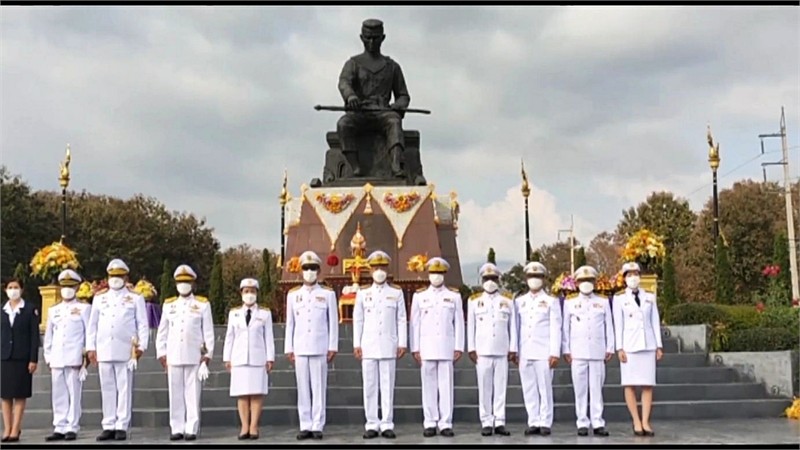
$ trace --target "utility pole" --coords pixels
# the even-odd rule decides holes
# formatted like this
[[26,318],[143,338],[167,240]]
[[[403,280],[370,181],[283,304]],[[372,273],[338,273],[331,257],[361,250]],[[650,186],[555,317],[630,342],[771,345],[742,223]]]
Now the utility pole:
[[561,232],[569,232],[570,257],[570,275],[574,274],[575,270],[574,263],[574,252],[575,248],[574,241],[574,218],[571,214],[571,224],[569,229],[563,229],[558,231],[558,240],[561,240]]
[[762,155],[764,151],[763,138],[780,137],[782,144],[782,152],[783,156],[782,161],[770,163],[762,163],[762,167],[769,165],[782,165],[784,174],[784,188],[786,207],[786,216],[790,263],[791,281],[792,299],[796,299],[800,298],[800,290],[798,278],[798,273],[797,250],[798,245],[795,233],[793,205],[790,178],[788,147],[786,128],[785,113],[783,106],[781,112],[780,129],[780,133],[764,134],[760,134]]

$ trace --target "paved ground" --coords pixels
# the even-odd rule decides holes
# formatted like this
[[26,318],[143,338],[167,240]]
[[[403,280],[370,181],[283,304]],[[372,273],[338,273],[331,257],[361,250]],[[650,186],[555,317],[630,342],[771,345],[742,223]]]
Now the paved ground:
[[[557,423],[553,428],[553,434],[549,437],[525,437],[522,433],[525,424],[510,424],[509,429],[513,434],[508,437],[481,437],[477,428],[455,425],[455,438],[434,437],[425,439],[422,435],[420,426],[402,425],[395,428],[398,438],[392,441],[380,438],[368,441],[361,438],[363,431],[357,427],[333,426],[326,428],[323,441],[303,441],[309,444],[344,444],[357,445],[367,443],[371,445],[398,444],[484,444],[488,445],[505,443],[512,444],[689,444],[789,444],[800,445],[800,421],[777,418],[772,419],[687,421],[667,421],[653,424],[656,436],[648,438],[634,436],[629,424],[611,423],[607,427],[611,435],[607,438],[577,437],[575,428],[567,423]],[[260,441],[239,441],[235,438],[239,430],[209,426],[201,430],[201,435],[195,444],[268,444],[297,443],[295,436],[298,430],[262,426]],[[152,444],[172,444],[168,439],[168,429],[134,428],[127,443]],[[25,430],[20,443],[41,445],[51,430]],[[93,428],[83,430],[77,441],[53,445],[82,445],[94,443],[98,430]],[[181,442],[188,445],[193,442]]]

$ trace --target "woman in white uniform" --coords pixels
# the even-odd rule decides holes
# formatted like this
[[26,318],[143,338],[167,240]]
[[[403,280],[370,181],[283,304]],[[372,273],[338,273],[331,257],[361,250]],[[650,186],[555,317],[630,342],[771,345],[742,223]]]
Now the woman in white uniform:
[[[614,296],[612,305],[614,321],[616,347],[621,370],[621,383],[624,388],[625,400],[633,421],[633,429],[636,436],[654,436],[650,423],[653,395],[653,387],[656,383],[656,361],[663,357],[659,315],[655,294],[639,289],[640,277],[640,269],[638,263],[630,262],[623,265],[622,270],[627,288]],[[642,413],[639,417],[636,394],[636,386],[641,388]]]
[[256,303],[259,284],[257,280],[246,277],[240,284],[243,306],[232,309],[229,314],[223,353],[223,359],[226,369],[231,372],[230,395],[238,398],[237,404],[241,423],[240,440],[259,438],[258,424],[262,410],[263,398],[268,392],[268,375],[273,367],[275,354],[271,311],[267,308],[260,307]]

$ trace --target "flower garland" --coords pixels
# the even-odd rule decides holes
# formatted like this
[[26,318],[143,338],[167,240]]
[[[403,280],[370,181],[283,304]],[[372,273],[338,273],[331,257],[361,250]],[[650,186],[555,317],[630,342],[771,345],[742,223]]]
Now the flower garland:
[[425,271],[425,267],[428,260],[427,255],[418,254],[411,257],[407,262],[407,269],[411,272],[415,272],[419,273]]
[[551,288],[551,293],[558,296],[563,295],[565,296],[571,293],[577,292],[577,285],[576,281],[572,275],[566,272],[559,275],[554,282]]
[[47,282],[51,282],[57,278],[61,271],[68,269],[77,270],[80,266],[76,253],[60,242],[55,242],[42,248],[35,254],[30,263],[32,271],[32,275],[41,279]]
[[401,213],[408,211],[418,203],[421,197],[417,192],[413,192],[406,194],[401,194],[396,197],[391,193],[387,192],[384,196],[383,201],[396,212]]
[[321,193],[316,196],[316,200],[328,211],[334,214],[340,213],[346,209],[355,198],[354,194],[325,194]]
[[652,266],[660,261],[664,258],[666,250],[662,238],[649,230],[643,228],[636,232],[629,238],[624,247],[622,253],[622,257],[624,261],[629,262],[633,261],[639,263],[643,270],[652,270]]

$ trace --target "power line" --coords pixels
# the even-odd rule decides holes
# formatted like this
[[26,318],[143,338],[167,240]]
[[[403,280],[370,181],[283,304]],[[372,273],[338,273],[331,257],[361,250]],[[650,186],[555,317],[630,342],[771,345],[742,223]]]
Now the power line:
[[[759,154],[744,162],[727,172],[721,175],[720,178],[724,178],[729,175],[737,171],[743,167],[755,161],[763,156],[762,154]],[[703,189],[707,188],[711,183],[706,183],[683,196],[685,197],[689,197],[693,195]],[[772,152],[768,152],[764,154],[770,153],[774,153]]]

